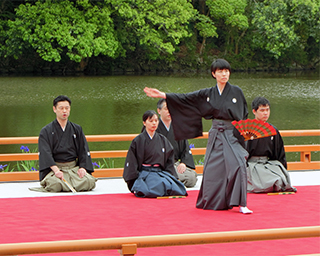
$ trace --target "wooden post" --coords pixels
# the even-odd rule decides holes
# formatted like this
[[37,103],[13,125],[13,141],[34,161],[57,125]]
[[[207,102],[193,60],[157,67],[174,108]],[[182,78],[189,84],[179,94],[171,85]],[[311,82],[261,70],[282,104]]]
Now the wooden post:
[[122,248],[118,250],[120,254],[120,256],[134,256],[137,252],[137,244],[122,244]]
[[307,163],[310,163],[311,161],[311,152],[300,152],[300,161]]

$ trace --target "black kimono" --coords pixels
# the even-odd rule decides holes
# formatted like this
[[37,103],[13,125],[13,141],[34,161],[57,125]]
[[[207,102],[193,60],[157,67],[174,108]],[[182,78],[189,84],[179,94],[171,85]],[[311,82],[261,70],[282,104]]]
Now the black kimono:
[[170,93],[166,94],[166,100],[168,108],[172,118],[172,123],[176,139],[188,139],[201,136],[203,131],[202,122],[202,117],[206,119],[213,119],[209,135],[205,158],[203,174],[203,178],[196,205],[197,208],[219,210],[229,209],[235,206],[246,206],[247,196],[247,187],[246,162],[248,155],[247,151],[243,147],[243,139],[231,123],[231,121],[236,120],[246,119],[248,114],[247,105],[245,98],[242,91],[239,87],[227,83],[221,95],[219,93],[217,86],[185,94],[176,94]]
[[170,142],[173,147],[174,151],[174,157],[175,161],[179,160],[183,163],[187,165],[186,166],[192,169],[195,169],[195,166],[192,154],[190,150],[188,140],[175,140],[174,133],[172,128],[171,125],[168,131],[160,118],[157,130],[157,132],[158,132],[165,136]]
[[248,191],[257,193],[262,192],[269,192],[296,191],[296,189],[291,186],[290,177],[288,171],[286,170],[287,164],[285,153],[283,140],[279,132],[276,127],[274,127],[278,133],[274,136],[272,136],[253,140],[249,140],[247,144],[247,151],[249,152],[249,156],[248,183]]
[[[170,142],[173,147],[174,151],[175,167],[176,172],[180,181],[187,187],[193,187],[196,185],[197,181],[197,174],[195,171],[195,166],[191,150],[190,149],[188,140],[175,140],[172,126],[170,124],[169,131],[166,127],[162,120],[160,119],[157,131],[158,132],[166,137]],[[186,169],[184,173],[180,173],[177,171],[177,167],[178,167],[180,163],[184,163],[186,165]]]
[[177,175],[174,169],[173,149],[169,141],[162,135],[156,132],[155,133],[152,139],[145,130],[135,138],[133,140],[128,151],[124,168],[123,177],[127,184],[130,191],[139,197],[157,197],[175,195],[187,195],[186,190],[183,184],[177,180]]
[[56,165],[56,162],[62,163],[76,161],[79,168],[85,168],[87,172],[91,174],[94,171],[88,145],[84,134],[82,130],[81,126],[68,121],[64,132],[57,120],[55,120],[44,127],[43,127],[40,133],[38,142],[39,154],[39,176],[41,182],[44,178],[51,170],[50,166]]
[[250,140],[247,143],[247,150],[249,154],[249,158],[253,156],[267,156],[269,160],[278,160],[286,169],[287,167],[287,163],[285,153],[283,140],[278,130],[275,126],[272,126],[276,129],[277,135],[258,139]]

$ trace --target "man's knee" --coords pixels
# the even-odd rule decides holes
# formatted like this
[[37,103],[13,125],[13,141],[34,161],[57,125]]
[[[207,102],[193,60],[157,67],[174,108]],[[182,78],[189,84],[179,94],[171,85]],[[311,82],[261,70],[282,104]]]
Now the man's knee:
[[196,172],[192,170],[192,171],[187,170],[182,174],[178,174],[180,181],[187,187],[194,187],[196,185],[197,181],[197,177]]
[[64,190],[63,187],[62,181],[58,178],[52,173],[49,173],[40,183],[40,184],[46,191],[51,192],[60,192]]

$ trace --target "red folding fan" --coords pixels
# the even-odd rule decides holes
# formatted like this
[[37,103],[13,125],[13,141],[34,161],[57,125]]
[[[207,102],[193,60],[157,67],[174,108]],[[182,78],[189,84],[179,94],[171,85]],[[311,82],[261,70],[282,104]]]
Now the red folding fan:
[[268,123],[254,119],[245,119],[247,120],[233,121],[232,123],[235,127],[245,139],[245,141],[247,140],[251,140],[270,136],[275,135],[277,134],[275,128],[271,125]]

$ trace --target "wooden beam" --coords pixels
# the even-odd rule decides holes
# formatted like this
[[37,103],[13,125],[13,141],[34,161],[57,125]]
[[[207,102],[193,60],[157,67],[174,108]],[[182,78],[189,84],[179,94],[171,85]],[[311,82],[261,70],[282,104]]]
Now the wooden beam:
[[315,130],[308,129],[310,130],[281,130],[279,131],[281,135],[281,136],[286,137],[292,137],[309,136],[320,136],[320,130],[318,129],[313,129]]
[[40,242],[0,244],[0,255],[17,255],[41,253],[49,253],[68,252],[85,251],[122,249],[124,244],[137,245],[138,248],[186,245],[207,244],[240,242],[251,241],[272,240],[313,237],[320,237],[320,226],[309,226],[307,227],[282,228],[236,231],[202,233],[186,234],[164,235],[148,236],[126,237],[98,239],[76,240],[62,241]]
[[308,151],[306,152],[315,151],[320,151],[320,144],[316,144],[312,145],[286,145],[284,146],[285,152],[301,152]]
[[90,153],[92,158],[125,158],[128,150],[112,150],[108,151],[91,151]]
[[[113,134],[109,135],[86,135],[87,141],[90,142],[96,142],[119,141],[131,141],[139,134]],[[33,136],[29,137],[1,137],[0,140],[0,145],[11,144],[37,144],[38,142],[38,136]],[[311,136],[320,136],[320,129],[311,129],[307,130],[279,130],[280,134],[284,137],[288,137]],[[196,138],[198,139],[207,139],[208,137],[208,132],[204,132],[202,136]]]
[[[288,171],[295,170],[320,170],[320,161],[311,161],[311,152],[320,151],[320,144],[314,145],[288,145],[284,146],[286,152],[300,152],[301,156],[301,161],[295,162],[288,162]],[[38,172],[31,171],[29,172],[0,172],[0,182],[7,181],[21,181],[38,180]],[[19,161],[23,161],[38,160],[38,153],[14,153],[12,154],[0,154],[0,162]],[[125,158],[128,150],[111,150],[109,151],[92,151],[91,154],[92,158]],[[93,176],[98,178],[121,177],[123,172],[123,168],[109,168],[107,169],[95,169]],[[191,148],[193,155],[205,155],[206,148]],[[196,171],[199,175],[203,173],[203,165],[196,165]]]
[[21,181],[38,181],[39,179],[39,172],[37,171],[31,171],[29,172],[0,172],[0,182],[4,182]]
[[289,162],[287,163],[288,167],[288,171],[295,170],[320,170],[320,161],[314,161],[310,162]]
[[13,153],[9,154],[0,154],[0,162],[13,161],[14,161],[37,160],[39,159],[38,153]]
[[95,169],[93,176],[97,178],[107,178],[122,177],[123,172],[123,168],[108,168],[104,169]]

